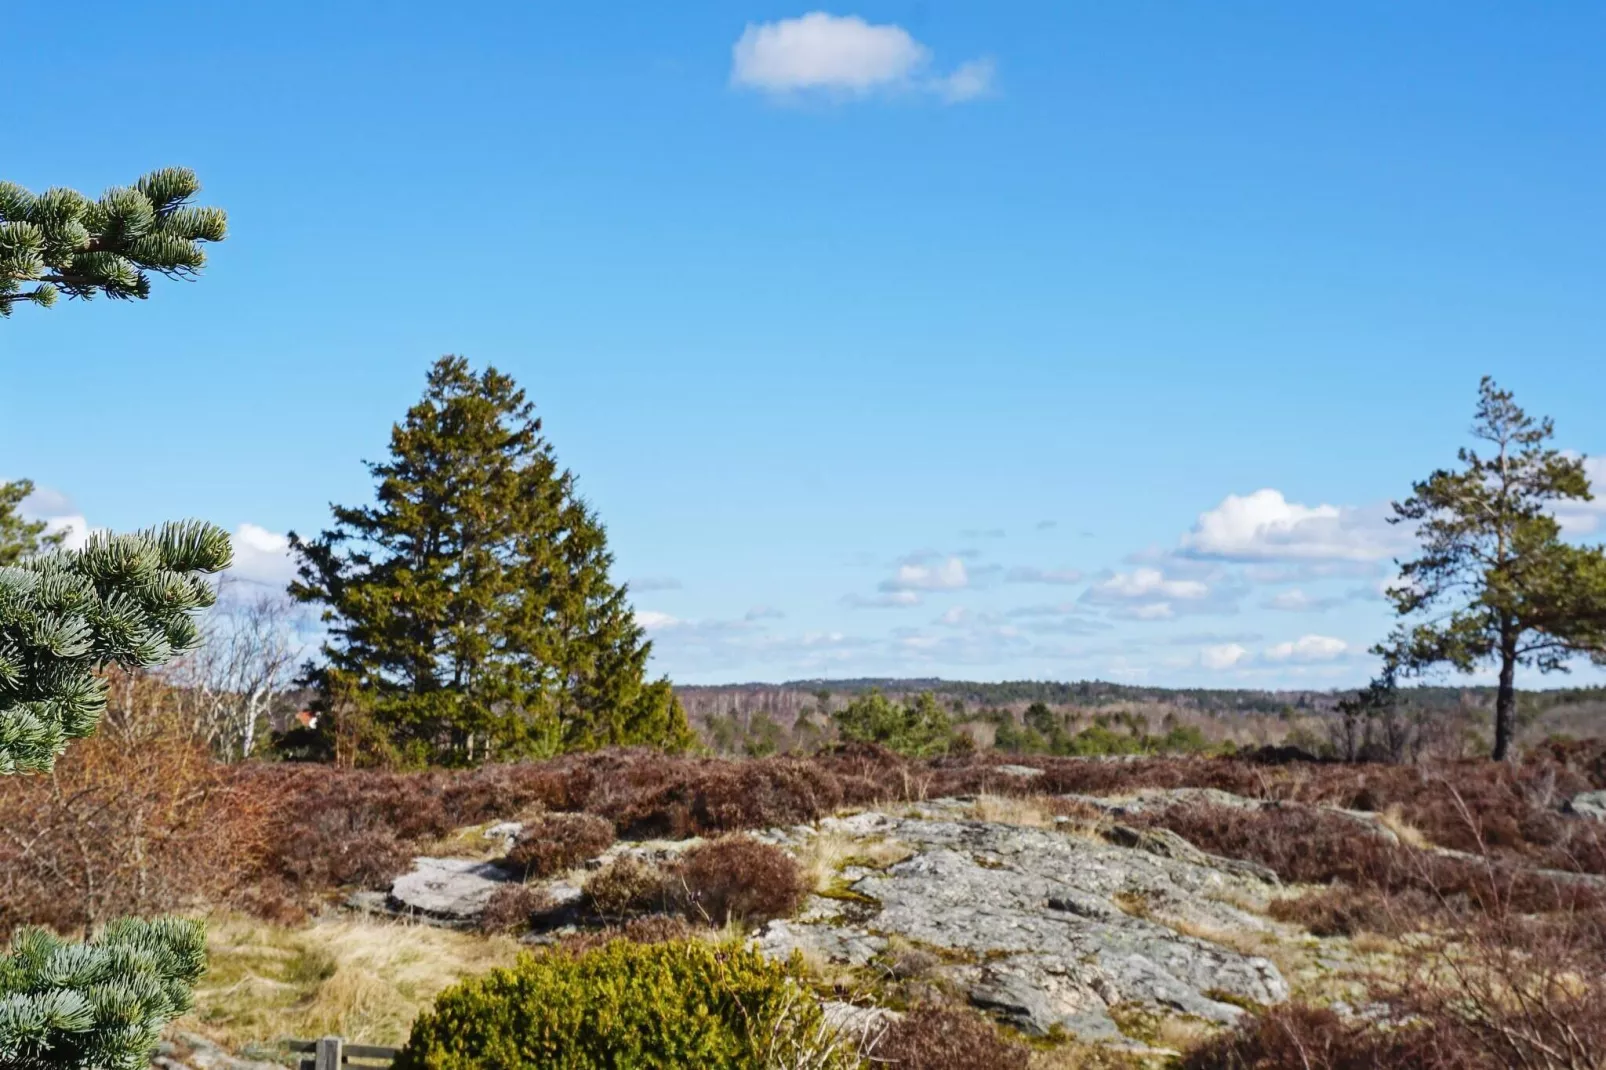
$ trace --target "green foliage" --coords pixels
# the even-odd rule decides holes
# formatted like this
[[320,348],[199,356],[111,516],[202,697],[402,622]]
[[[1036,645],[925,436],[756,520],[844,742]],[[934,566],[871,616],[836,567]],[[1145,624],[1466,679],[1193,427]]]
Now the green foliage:
[[554,950],[523,957],[518,964],[463,983],[439,996],[433,1010],[417,1018],[396,1070],[612,1070],[618,1068],[697,1067],[701,1070],[751,1070],[772,1066],[809,1065],[825,1068],[851,1066],[849,1059],[803,1062],[802,1057],[819,1050],[822,1011],[802,983],[800,963],[772,963],[750,947],[693,940],[644,945],[620,940],[577,955]]
[[231,554],[227,533],[211,525],[186,521],[135,534],[93,536],[82,550],[34,556],[0,569],[0,773],[49,770],[69,740],[90,735],[104,710],[107,697],[96,670],[114,662],[130,668],[159,664],[193,646],[201,637],[192,613],[213,603],[213,589],[203,576],[229,566]]
[[1378,648],[1390,671],[1414,675],[1444,664],[1466,673],[1488,662],[1500,667],[1494,758],[1507,758],[1516,726],[1515,669],[1523,665],[1544,672],[1564,670],[1569,659],[1586,654],[1606,663],[1606,548],[1577,546],[1563,541],[1554,513],[1556,504],[1593,498],[1581,459],[1562,454],[1548,444],[1555,433],[1550,419],[1535,420],[1516,405],[1511,394],[1484,378],[1472,435],[1492,448],[1488,456],[1465,447],[1459,451],[1460,470],[1440,470],[1414,485],[1411,497],[1394,505],[1393,522],[1411,524],[1421,545],[1420,556],[1401,565],[1401,582],[1389,593],[1402,622],[1388,642]]
[[151,921],[125,920],[110,924],[98,937],[83,943],[69,943],[42,929],[24,929],[15,934],[9,954],[0,960],[0,1065],[17,1070],[139,1070],[147,1065],[164,1024],[190,1007],[192,987],[205,968],[205,937],[201,924],[174,918]]
[[49,307],[61,293],[88,300],[100,293],[112,299],[144,299],[150,295],[150,272],[176,278],[194,278],[206,262],[202,244],[224,240],[227,219],[223,210],[189,204],[201,187],[193,170],[169,167],[148,174],[131,187],[109,188],[97,202],[71,189],[54,188],[37,195],[11,182],[0,182],[0,316],[7,316],[18,301]]
[[425,395],[392,430],[389,459],[368,465],[376,484],[376,505],[333,508],[335,526],[312,541],[290,536],[301,563],[292,596],[322,606],[330,637],[322,649],[326,664],[314,674],[331,727],[370,720],[403,755],[456,764],[633,743],[682,749],[691,742],[690,729],[667,681],[644,680],[649,648],[626,600],[626,590],[608,579],[612,561],[603,526],[576,492],[574,475],[560,468],[522,389],[493,367],[476,376],[461,357],[444,357],[430,371]]
[[925,757],[946,752],[954,745],[954,733],[947,713],[931,692],[923,692],[908,704],[894,703],[877,689],[856,698],[843,708],[831,713],[839,734],[846,740],[876,743],[908,756]]
[[0,567],[16,564],[21,558],[46,550],[59,547],[65,538],[66,531],[46,535],[46,523],[42,521],[28,521],[20,515],[20,505],[34,490],[33,482],[26,480],[0,483]]
[[1035,703],[1024,714],[1025,725],[1019,726],[1008,716],[997,727],[994,743],[996,749],[1013,753],[1087,757],[1173,753],[1206,753],[1216,749],[1199,728],[1168,723],[1162,735],[1150,734],[1148,722],[1139,715],[1128,713],[1099,714],[1085,727],[1074,734],[1067,730],[1064,716],[1051,710],[1045,704]]

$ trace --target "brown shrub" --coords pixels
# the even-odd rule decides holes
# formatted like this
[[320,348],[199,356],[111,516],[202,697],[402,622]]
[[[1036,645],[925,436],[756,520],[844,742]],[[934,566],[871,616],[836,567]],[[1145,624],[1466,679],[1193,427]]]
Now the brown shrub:
[[1408,1028],[1387,1032],[1361,1022],[1345,1021],[1331,1010],[1295,1003],[1272,1008],[1259,1015],[1248,1015],[1233,1029],[1209,1039],[1183,1057],[1181,1070],[1285,1070],[1290,1067],[1314,1070],[1447,1070],[1455,1066],[1471,1068],[1473,1064],[1445,1061],[1423,1029]]
[[625,853],[585,880],[583,890],[587,906],[594,913],[603,918],[620,918],[662,907],[665,901],[666,889],[666,876],[661,870],[633,855]]
[[1026,1046],[1007,1038],[984,1016],[972,1010],[925,1003],[913,1009],[900,1020],[890,1026],[870,1052],[874,1065],[889,1065],[904,1070],[1026,1070],[1030,1052]]
[[842,780],[816,764],[792,758],[770,758],[746,761],[698,760],[661,761],[652,778],[626,776],[624,784],[599,785],[587,807],[612,819],[624,835],[683,837],[812,822],[844,803]]
[[609,821],[591,814],[577,813],[543,814],[526,825],[517,837],[506,858],[505,864],[526,876],[549,877],[566,871],[602,853],[614,843],[614,828]]
[[49,775],[0,777],[0,931],[24,924],[42,924],[61,930],[85,930],[119,915],[162,913],[213,904],[251,905],[270,915],[282,912],[272,889],[258,889],[240,877],[256,869],[267,848],[274,798],[240,792],[201,746],[184,740],[152,739],[127,747],[111,739],[93,738],[74,744]]
[[1486,910],[1498,902],[1526,912],[1591,909],[1606,902],[1599,889],[1500,863],[1494,856],[1480,860],[1439,855],[1391,842],[1368,824],[1343,815],[1302,806],[1274,807],[1251,811],[1190,803],[1132,817],[1134,823],[1168,828],[1207,852],[1264,863],[1285,881],[1320,884],[1341,883],[1361,891],[1410,896],[1408,907],[1441,911]]
[[1342,885],[1308,893],[1296,898],[1274,900],[1267,911],[1273,918],[1301,925],[1316,936],[1354,936],[1362,931],[1393,937],[1415,927],[1422,917],[1433,912],[1432,903],[1414,900],[1407,906],[1375,892],[1360,891]]
[[662,943],[689,939],[699,931],[678,915],[650,914],[628,920],[619,926],[608,926],[567,935],[556,941],[554,946],[566,953],[578,955],[620,939],[636,943]]
[[1497,904],[1452,930],[1414,944],[1405,979],[1381,993],[1399,1018],[1422,1021],[1446,1046],[1468,1053],[1465,1065],[1599,1070],[1606,1062],[1606,911],[1572,911],[1537,917]]
[[545,890],[537,886],[525,884],[509,883],[497,889],[489,899],[479,919],[479,930],[488,933],[516,933],[528,928],[533,915],[550,909],[554,903],[552,896]]
[[790,915],[799,907],[807,892],[807,883],[797,862],[780,848],[740,835],[730,835],[693,848],[676,864],[668,882],[668,892],[674,904],[689,918],[719,925],[728,921],[759,922]]
[[449,831],[433,778],[295,765],[247,765],[227,769],[227,774],[244,794],[279,798],[270,835],[271,848],[263,859],[260,879],[277,882],[305,896],[348,886],[381,887],[409,868],[415,840]]

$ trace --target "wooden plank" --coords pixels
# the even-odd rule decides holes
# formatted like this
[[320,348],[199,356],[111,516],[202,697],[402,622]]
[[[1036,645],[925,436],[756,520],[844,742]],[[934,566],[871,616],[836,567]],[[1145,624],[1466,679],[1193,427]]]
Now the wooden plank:
[[315,1055],[315,1070],[341,1070],[343,1060],[343,1038],[331,1036],[318,1039]]
[[394,1060],[400,1053],[400,1049],[396,1048],[371,1045],[347,1044],[344,1049],[347,1057],[390,1059]]

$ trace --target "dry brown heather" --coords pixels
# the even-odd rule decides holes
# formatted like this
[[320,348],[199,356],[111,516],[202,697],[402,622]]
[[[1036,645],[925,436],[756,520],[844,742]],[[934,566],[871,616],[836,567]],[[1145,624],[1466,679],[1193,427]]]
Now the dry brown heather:
[[[463,771],[395,772],[274,763],[215,764],[196,748],[176,741],[130,748],[92,739],[69,751],[52,777],[0,779],[0,920],[6,928],[34,921],[74,929],[114,915],[222,904],[276,917],[294,917],[342,888],[383,886],[418,854],[458,829],[519,815],[549,814],[578,839],[562,859],[545,857],[570,837],[530,837],[528,861],[541,871],[573,864],[569,856],[607,845],[608,825],[621,836],[701,836],[809,822],[844,807],[962,795],[980,796],[994,809],[1014,798],[1117,794],[1141,788],[1210,787],[1256,798],[1383,812],[1416,830],[1428,843],[1486,855],[1519,902],[1545,906],[1551,883],[1517,872],[1520,865],[1606,875],[1606,825],[1568,818],[1558,804],[1573,793],[1606,786],[1606,744],[1556,746],[1515,765],[1472,761],[1430,767],[1281,762],[1276,751],[1249,758],[1028,759],[1043,775],[1028,779],[998,772],[1010,759],[988,753],[920,762],[867,746],[842,747],[811,758],[715,759],[618,750]],[[1426,860],[1408,845],[1390,846],[1350,820],[1293,806],[1248,813],[1189,806],[1144,819],[1165,824],[1209,851],[1265,862],[1290,881],[1343,883],[1390,894],[1431,887],[1475,895],[1490,867],[1444,859]],[[1061,813],[1073,808],[1049,798],[1027,804]],[[59,895],[64,875],[74,894]]]
[[[723,760],[613,751],[466,771],[403,773],[276,764],[217,765],[187,743],[161,742],[131,749],[92,739],[72,749],[51,777],[0,779],[0,919],[8,929],[32,921],[72,930],[120,913],[218,909],[278,921],[302,918],[352,887],[379,887],[457,830],[517,815],[548,833],[523,840],[522,863],[536,873],[563,870],[619,836],[708,836],[711,842],[660,872],[599,871],[587,889],[607,934],[652,940],[685,935],[686,921],[635,917],[641,909],[678,909],[696,921],[740,923],[789,912],[819,877],[816,867],[733,832],[808,822],[846,807],[963,795],[976,797],[977,813],[1044,823],[1054,814],[1071,815],[1070,834],[1096,835],[1100,817],[1064,794],[1117,795],[1141,788],[1209,787],[1284,804],[1255,810],[1188,804],[1127,820],[1170,828],[1206,851],[1265,863],[1287,881],[1319,887],[1274,906],[1275,915],[1323,935],[1399,936],[1392,971],[1369,982],[1388,1027],[1298,1004],[1260,1014],[1194,1048],[1185,1064],[1195,1070],[1293,1066],[1340,1070],[1351,1067],[1602,1067],[1606,1046],[1606,905],[1597,882],[1562,879],[1539,869],[1606,875],[1606,825],[1562,814],[1559,803],[1579,791],[1606,788],[1606,745],[1547,747],[1520,764],[1473,762],[1417,767],[1312,763],[1273,751],[1237,758],[1027,759],[1042,775],[1026,778],[998,770],[1010,759],[985,753],[918,763],[869,746],[839,748],[808,759]],[[911,1060],[1015,1060],[970,1018],[937,1018],[920,1013],[900,1035]],[[346,995],[320,979],[295,1006],[343,1006],[402,966],[386,960]],[[490,923],[514,928],[542,903],[534,889],[503,896]],[[257,1029],[251,1008],[217,997],[218,1031],[240,1037]],[[218,947],[220,977],[236,966],[258,976],[244,950]],[[390,1036],[406,1012],[398,1003],[374,1030]],[[1377,824],[1302,804],[1372,811]],[[285,946],[302,938],[266,924]],[[818,851],[842,853],[853,845],[820,844]],[[244,936],[237,919],[221,931]]]

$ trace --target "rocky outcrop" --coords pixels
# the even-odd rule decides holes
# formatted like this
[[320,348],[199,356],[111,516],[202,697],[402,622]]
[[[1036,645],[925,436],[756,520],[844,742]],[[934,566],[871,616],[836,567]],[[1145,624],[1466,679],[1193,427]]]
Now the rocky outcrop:
[[1072,836],[1060,831],[960,820],[868,813],[789,831],[782,839],[802,848],[819,833],[896,840],[916,853],[882,871],[842,875],[848,882],[833,899],[790,921],[772,923],[756,937],[761,948],[777,957],[798,949],[817,958],[850,966],[871,962],[894,940],[933,951],[939,978],[967,992],[973,1002],[1031,1034],[1046,1035],[1057,1027],[1089,1040],[1123,1041],[1111,1010],[1135,1006],[1159,1013],[1184,1014],[1215,1022],[1231,1022],[1242,1013],[1239,1003],[1270,1004],[1287,998],[1288,987],[1273,964],[1184,932],[1249,932],[1267,923],[1219,899],[1224,893],[1263,894],[1268,890],[1254,874],[1210,866],[1208,856],[1179,857]]
[[[1033,827],[969,819],[971,804],[963,800],[939,800],[893,813],[873,811],[755,835],[799,854],[816,854],[817,837],[851,843],[826,893],[812,897],[797,917],[771,922],[754,936],[759,948],[778,958],[800,951],[813,960],[877,976],[897,957],[917,953],[930,963],[931,980],[966,993],[973,1003],[1030,1034],[1048,1035],[1061,1029],[1085,1040],[1130,1044],[1116,1023],[1137,1012],[1228,1023],[1242,1014],[1241,1005],[1277,1003],[1288,996],[1287,984],[1271,962],[1210,939],[1270,931],[1271,923],[1231,902],[1262,902],[1276,892],[1274,875],[1255,864],[1208,855],[1171,831],[1133,828],[1113,821],[1093,836],[1072,822],[1056,827]],[[385,894],[370,894],[367,907],[448,925],[471,926],[491,896],[513,876],[493,862],[421,857]],[[583,872],[542,884],[555,905],[542,921],[548,929],[574,922]],[[581,868],[595,869],[626,852],[663,865],[690,842],[619,843]],[[873,1010],[841,1008],[842,1015],[861,1024],[880,1020]],[[511,827],[501,825],[486,835],[506,839]],[[870,859],[903,859],[879,869]]]

